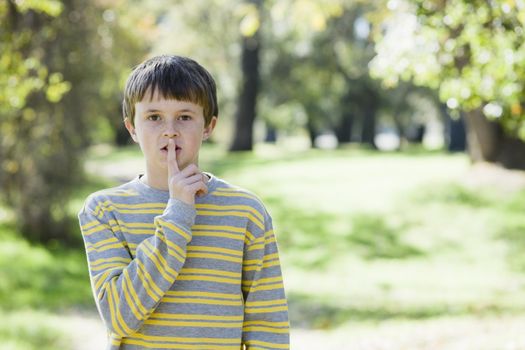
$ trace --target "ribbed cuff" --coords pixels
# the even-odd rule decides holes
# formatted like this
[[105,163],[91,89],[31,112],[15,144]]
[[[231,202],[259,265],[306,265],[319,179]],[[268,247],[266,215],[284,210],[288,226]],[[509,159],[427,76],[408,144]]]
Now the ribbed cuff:
[[194,224],[196,215],[196,210],[194,206],[186,203],[177,199],[170,198],[168,202],[167,206],[162,216],[165,220],[174,222],[180,226],[187,226],[189,230],[189,228]]

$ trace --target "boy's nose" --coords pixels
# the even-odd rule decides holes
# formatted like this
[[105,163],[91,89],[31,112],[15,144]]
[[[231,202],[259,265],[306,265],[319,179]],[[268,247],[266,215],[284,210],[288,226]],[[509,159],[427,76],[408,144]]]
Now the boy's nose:
[[168,137],[169,138],[174,137],[179,135],[179,132],[175,124],[176,123],[167,123],[166,127],[164,131],[164,136]]

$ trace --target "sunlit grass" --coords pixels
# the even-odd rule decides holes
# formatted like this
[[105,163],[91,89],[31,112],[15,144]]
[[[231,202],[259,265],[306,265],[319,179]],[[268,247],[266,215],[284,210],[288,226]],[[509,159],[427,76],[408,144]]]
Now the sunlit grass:
[[[525,190],[501,193],[496,186],[471,187],[464,181],[469,175],[469,163],[466,156],[416,152],[412,154],[392,153],[386,154],[357,149],[293,151],[267,145],[256,149],[254,153],[229,154],[217,146],[205,145],[200,161],[201,168],[255,193],[263,199],[273,217],[280,250],[293,328],[333,329],[349,323],[364,324],[389,320],[408,321],[521,314],[525,312],[525,260],[522,253],[525,249],[525,216]],[[24,242],[10,224],[10,215],[5,215],[0,226],[0,308],[9,311],[12,318],[21,305],[40,310],[66,309],[80,305],[93,308],[83,249],[53,251]],[[118,184],[140,167],[142,156],[137,146],[117,150],[100,148],[92,151],[89,161],[91,173],[85,186],[79,189],[68,205],[70,214],[75,216],[87,195],[99,189]],[[12,321],[11,335],[0,334],[13,349],[31,349],[12,336],[17,323]],[[44,335],[43,321],[35,332]],[[53,338],[42,341],[53,345]],[[114,172],[102,174],[100,169]],[[45,312],[38,317],[47,318]]]
[[264,200],[273,216],[281,249],[287,289],[290,295],[292,323],[312,327],[323,325],[329,327],[344,321],[389,318],[425,318],[449,315],[520,313],[525,311],[525,278],[518,268],[525,267],[523,256],[525,218],[521,216],[525,191],[509,194],[490,187],[469,188],[464,180],[469,176],[469,162],[464,155],[428,154],[384,154],[355,150],[318,151],[281,155],[278,148],[267,147],[248,160],[244,156],[228,155],[218,170],[219,175],[230,181],[253,190]]
[[31,245],[17,235],[9,225],[3,224],[0,228],[1,243],[0,248],[0,308],[7,309],[15,309],[22,306],[27,307],[51,310],[66,309],[74,305],[88,306],[92,303],[86,260],[81,250],[73,251],[58,249],[53,251],[43,247]]
[[28,310],[13,312],[2,311],[0,333],[0,349],[5,350],[47,350],[70,349],[72,345],[68,337],[63,334],[63,328],[58,317],[49,313]]

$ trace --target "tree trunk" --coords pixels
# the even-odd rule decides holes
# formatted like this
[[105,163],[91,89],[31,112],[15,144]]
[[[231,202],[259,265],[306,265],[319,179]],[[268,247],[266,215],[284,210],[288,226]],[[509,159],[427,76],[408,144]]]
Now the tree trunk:
[[339,146],[343,143],[351,143],[352,130],[353,126],[354,118],[352,111],[350,110],[352,102],[352,96],[349,90],[342,99],[342,103],[343,109],[339,125],[335,132]]
[[466,139],[465,118],[464,113],[461,113],[459,118],[456,119],[452,118],[445,104],[441,103],[439,107],[444,125],[445,125],[444,132],[444,136],[446,147],[449,152],[462,152],[466,151]]
[[350,112],[345,112],[342,117],[339,125],[337,129],[335,132],[338,142],[338,144],[349,143],[351,142],[352,129],[353,125],[353,117]]
[[470,157],[473,162],[487,161],[488,162],[498,163],[507,168],[520,169],[525,169],[525,143],[521,140],[509,135],[505,133],[502,127],[499,123],[488,120],[479,108],[465,113],[465,118],[467,129],[467,136],[468,152]]
[[276,143],[277,139],[277,129],[273,126],[267,123],[266,126],[266,131],[265,140],[263,140],[267,143]]
[[468,152],[470,157],[473,162],[485,161],[492,162],[496,162],[498,157],[502,135],[501,127],[497,122],[487,120],[480,109],[476,109],[465,113],[467,129],[467,134]]
[[[259,54],[261,41],[260,38],[260,28],[250,37],[243,36],[242,41],[242,78],[241,89],[238,100],[238,107],[235,116],[235,125],[234,140],[230,147],[230,151],[248,151],[253,149],[253,127],[256,114],[256,103],[259,90],[260,77],[259,76]],[[261,13],[262,0],[253,0]]]
[[361,138],[361,143],[362,143],[376,149],[377,147],[375,143],[375,129],[376,125],[375,110],[367,109],[366,113],[363,117],[363,124]]
[[308,135],[311,145],[312,148],[316,148],[315,139],[316,141],[317,136],[319,136],[319,132],[317,130],[316,126],[314,125],[313,118],[310,116],[308,116],[306,126],[308,133]]

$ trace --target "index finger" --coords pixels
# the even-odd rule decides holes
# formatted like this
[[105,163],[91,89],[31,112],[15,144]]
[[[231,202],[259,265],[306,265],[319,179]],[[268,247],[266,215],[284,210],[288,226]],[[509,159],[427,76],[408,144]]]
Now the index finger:
[[170,138],[168,141],[168,153],[167,157],[168,167],[168,177],[170,178],[171,176],[180,172],[177,162],[176,152],[176,148],[174,140]]

